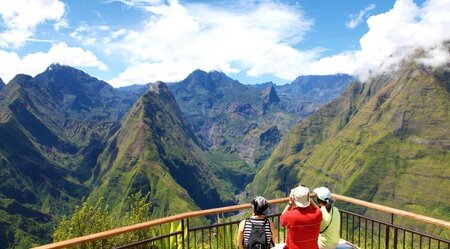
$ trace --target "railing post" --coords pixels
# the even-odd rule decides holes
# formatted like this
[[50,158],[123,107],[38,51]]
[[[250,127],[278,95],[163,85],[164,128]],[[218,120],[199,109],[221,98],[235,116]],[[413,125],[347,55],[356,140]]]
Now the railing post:
[[189,218],[186,218],[186,228],[187,232],[185,233],[187,233],[186,238],[188,242],[188,247],[186,248],[190,249],[190,241],[191,241],[189,237]]
[[385,248],[388,249],[389,247],[389,234],[390,226],[388,225],[386,225],[385,234]]
[[182,239],[182,248],[184,249],[185,247],[185,237],[184,239],[185,235],[185,232],[184,219],[181,219],[181,223],[182,237],[181,235]]
[[389,247],[389,240],[390,236],[389,235],[390,231],[390,227],[393,226],[394,219],[394,215],[395,214],[391,213],[391,217],[390,224],[388,225],[386,225],[385,234],[385,248],[388,249]]
[[398,228],[396,227],[394,227],[394,242],[393,240],[394,245],[394,249],[397,249],[398,235]]

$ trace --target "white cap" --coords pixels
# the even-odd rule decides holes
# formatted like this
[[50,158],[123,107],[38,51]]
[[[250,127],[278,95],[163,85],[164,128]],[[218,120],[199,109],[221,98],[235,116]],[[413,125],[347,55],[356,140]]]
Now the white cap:
[[320,200],[325,201],[328,199],[331,203],[331,193],[329,189],[325,187],[321,187],[314,189],[314,191],[313,192],[317,194],[317,196]]
[[309,206],[310,205],[309,190],[307,187],[299,186],[291,190],[291,196],[292,196],[297,207],[299,207],[304,208]]

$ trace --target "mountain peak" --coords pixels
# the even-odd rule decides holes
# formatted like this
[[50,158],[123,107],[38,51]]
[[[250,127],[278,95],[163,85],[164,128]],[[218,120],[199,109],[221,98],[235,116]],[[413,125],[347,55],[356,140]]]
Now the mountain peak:
[[54,63],[50,65],[49,65],[46,70],[42,73],[36,76],[36,78],[41,78],[46,75],[52,77],[56,76],[56,75],[60,76],[66,74],[70,74],[70,76],[85,76],[90,77],[90,76],[81,70],[66,65],[62,65],[58,63]]
[[183,86],[189,89],[196,88],[204,89],[208,92],[215,92],[219,88],[229,88],[233,86],[238,82],[230,78],[225,74],[223,72],[215,71],[206,72],[202,70],[198,69],[192,72],[187,78],[180,82],[182,86]]
[[26,87],[32,85],[34,81],[33,82],[33,77],[32,77],[28,75],[22,74],[18,74],[9,82],[12,84],[18,84],[24,87]]
[[207,77],[208,75],[208,73],[200,69],[197,69],[195,70],[189,74],[185,80],[185,81],[188,80],[186,81],[191,81],[199,79],[203,79]]
[[159,93],[169,91],[168,87],[167,86],[164,82],[158,81],[157,82],[151,85],[150,90],[154,92]]
[[1,78],[0,79],[0,91],[3,87],[4,89],[5,84]]
[[264,95],[264,101],[269,104],[273,103],[277,103],[281,101],[280,100],[273,85],[271,85],[265,90]]
[[223,79],[230,79],[227,75],[220,71],[212,70],[214,71],[210,71],[209,74],[213,80],[217,81]]
[[185,80],[207,80],[218,81],[224,79],[230,79],[227,75],[220,71],[213,70],[208,72],[204,71],[200,69],[196,69],[192,73],[191,72]]
[[195,69],[190,75],[192,74],[196,75],[197,74],[207,74],[207,72],[203,70],[199,69]]
[[160,81],[157,82],[151,85],[150,90],[150,92],[152,92],[158,95],[162,98],[166,100],[173,101],[175,101],[174,97],[166,84]]
[[57,63],[53,63],[51,64],[47,67],[46,71],[50,71],[59,69],[59,68],[63,67],[61,64]]
[[92,93],[98,94],[102,89],[107,89],[107,91],[112,91],[112,87],[108,83],[91,76],[83,71],[69,66],[54,63],[47,67],[45,71],[35,76],[36,81],[42,84],[50,86],[52,88],[61,90],[63,89],[68,90],[72,92],[77,91],[81,87],[87,89],[91,89]]

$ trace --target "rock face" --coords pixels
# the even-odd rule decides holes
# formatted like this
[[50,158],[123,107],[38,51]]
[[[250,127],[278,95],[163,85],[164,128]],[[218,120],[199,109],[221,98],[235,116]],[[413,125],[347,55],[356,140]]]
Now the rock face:
[[[448,205],[447,197],[450,193],[450,183],[447,177],[449,168],[450,128],[450,116],[448,112],[450,105],[450,68],[429,69],[412,62],[403,64],[400,70],[392,74],[378,76],[363,84],[355,83],[348,87],[342,96],[321,108],[314,114],[294,126],[282,139],[255,178],[251,190],[272,197],[284,196],[288,190],[299,183],[314,187],[324,185],[329,187],[332,191],[364,200],[447,220],[450,213],[443,211]],[[365,210],[355,210],[361,213]]]
[[264,102],[269,105],[277,103],[281,102],[280,101],[280,99],[277,94],[274,86],[272,85],[270,85],[266,90],[264,94]]

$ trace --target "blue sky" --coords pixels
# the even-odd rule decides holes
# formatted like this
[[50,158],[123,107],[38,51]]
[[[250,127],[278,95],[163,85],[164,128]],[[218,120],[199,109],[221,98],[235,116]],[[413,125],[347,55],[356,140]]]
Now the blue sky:
[[411,0],[385,1],[347,0],[311,0],[293,1],[271,0],[234,0],[230,1],[178,0],[0,0],[0,75],[7,83],[17,72],[34,75],[44,70],[51,63],[61,63],[79,68],[116,86],[147,83],[159,80],[169,82],[182,80],[193,70],[199,68],[206,71],[219,70],[244,83],[257,83],[272,81],[279,84],[289,82],[299,75],[349,73],[365,79],[376,73],[389,69],[420,46],[432,51],[422,61],[431,65],[438,65],[449,61],[448,53],[440,44],[445,40],[450,40],[450,0],[415,1]]

